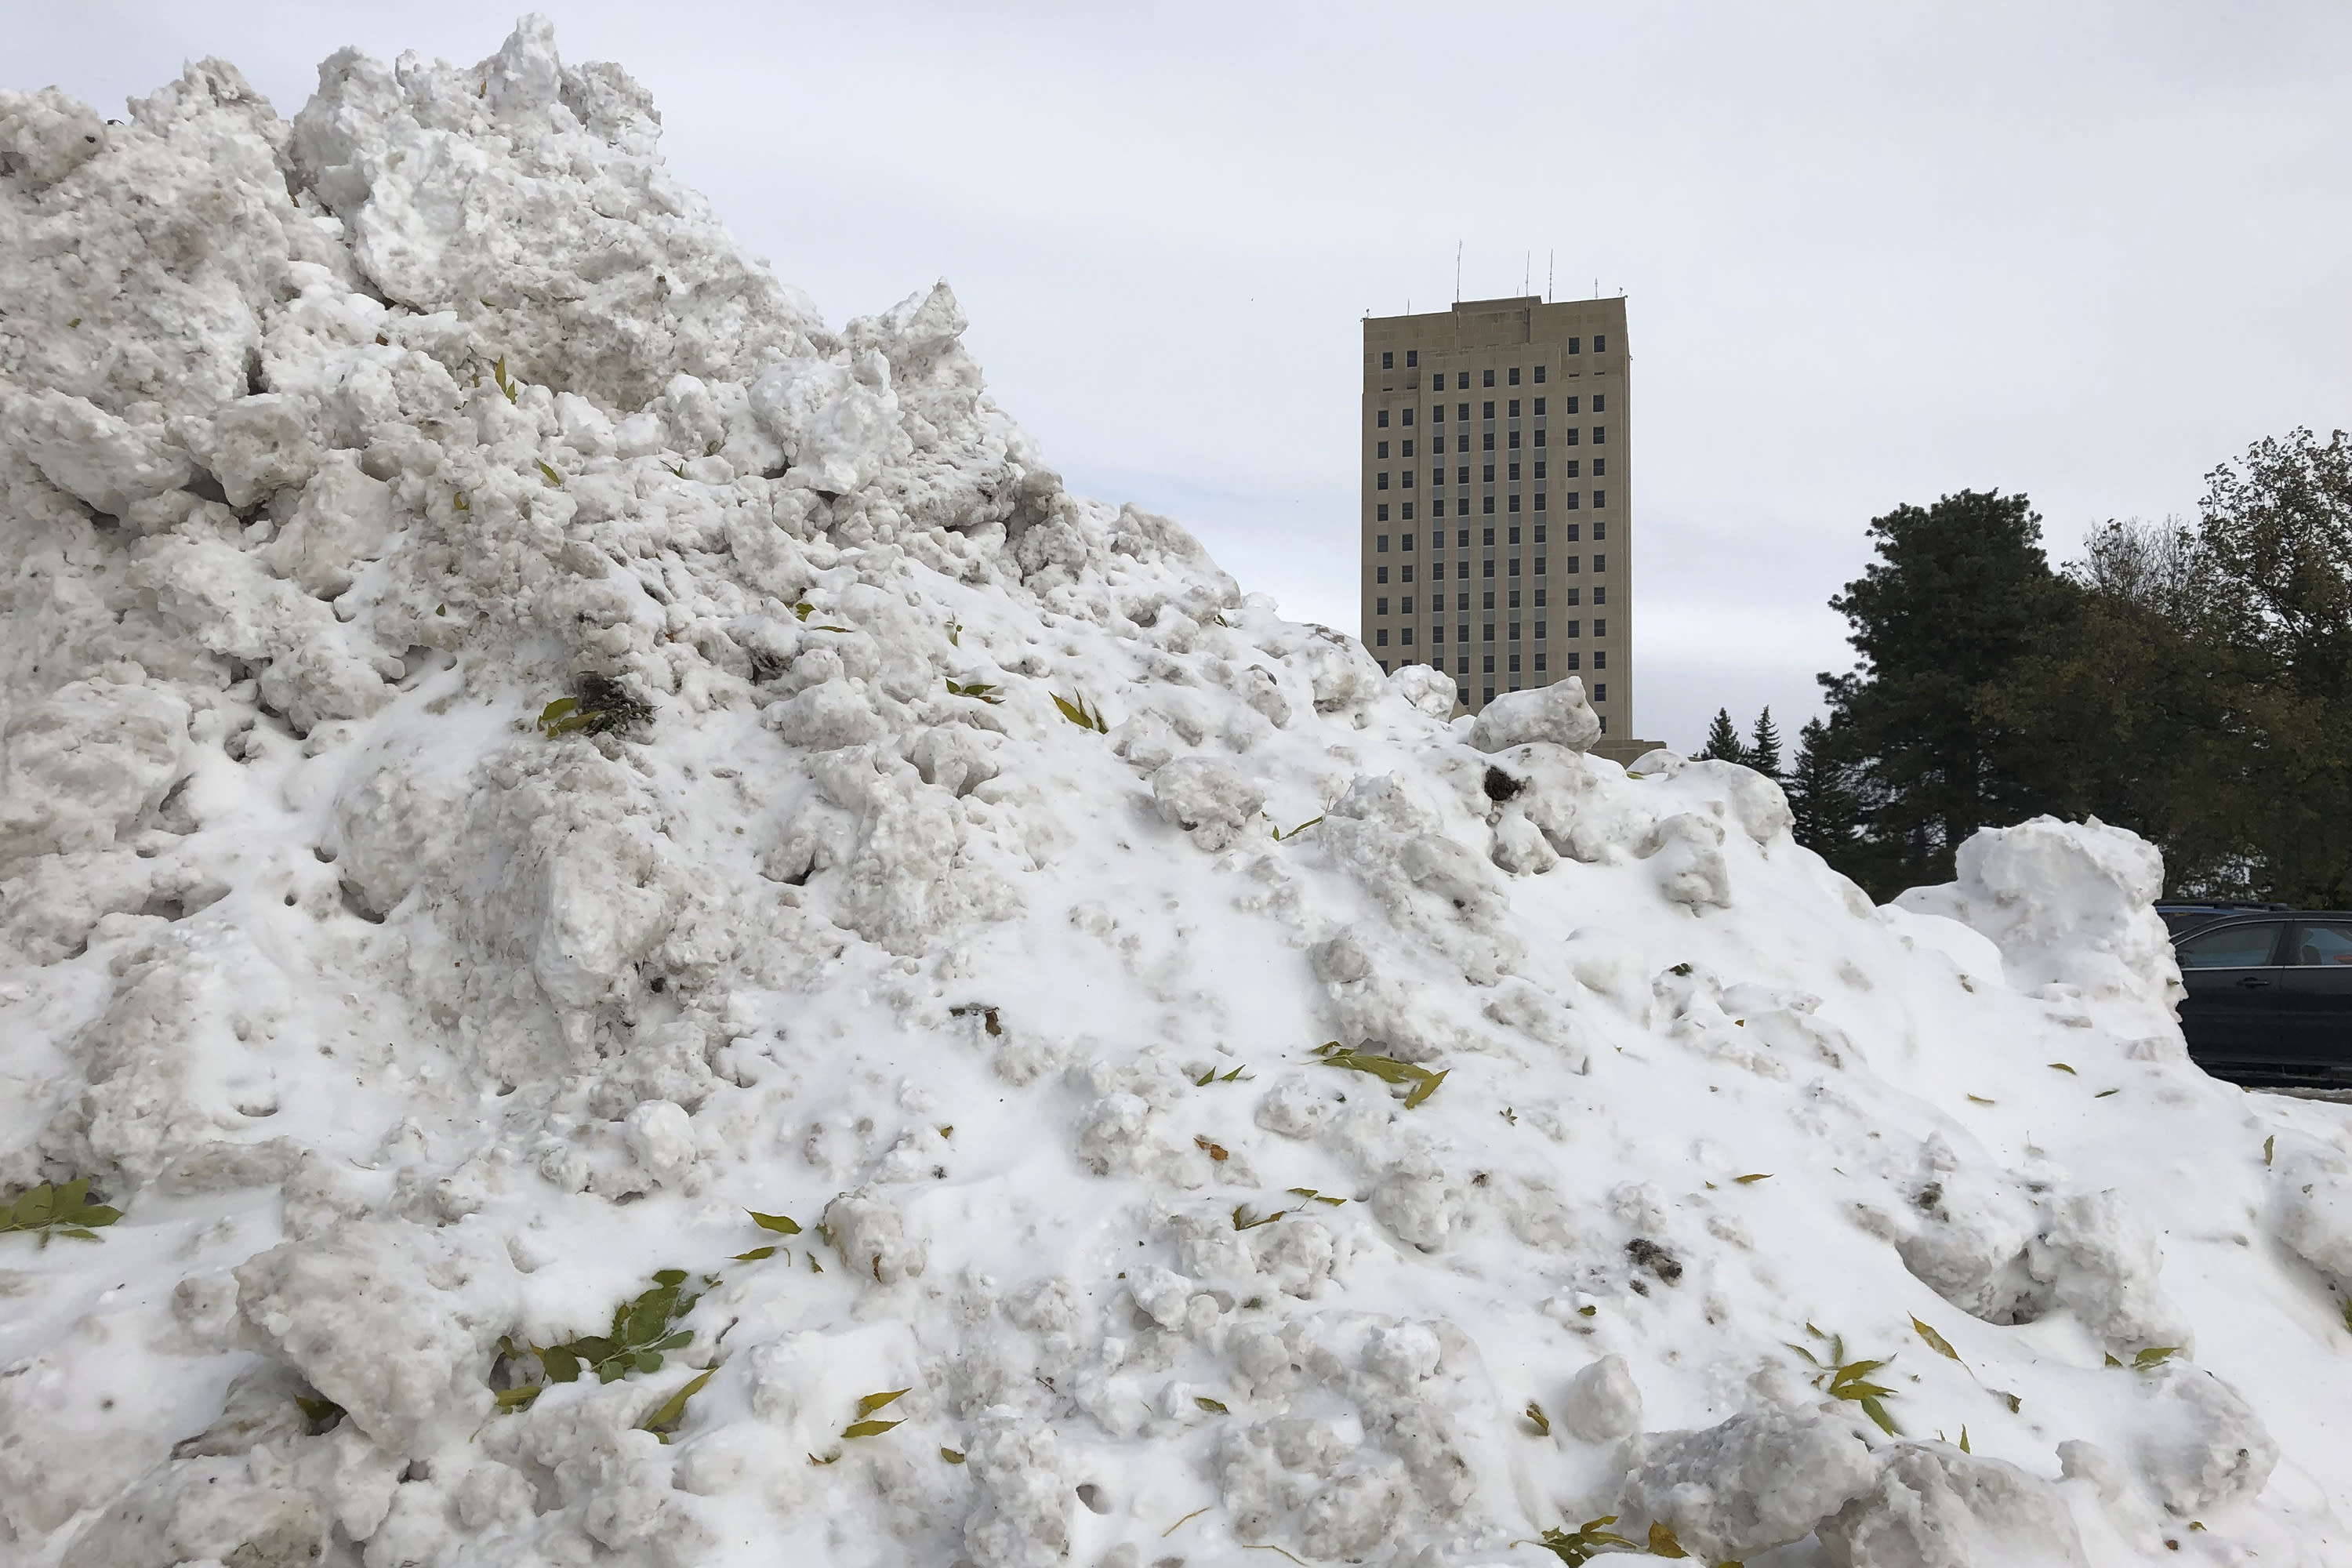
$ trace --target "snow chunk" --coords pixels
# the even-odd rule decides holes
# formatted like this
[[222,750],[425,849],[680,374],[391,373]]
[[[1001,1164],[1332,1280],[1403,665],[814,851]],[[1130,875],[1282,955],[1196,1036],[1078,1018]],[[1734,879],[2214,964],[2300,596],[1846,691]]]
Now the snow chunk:
[[1192,835],[1195,844],[1211,852],[1223,849],[1237,839],[1262,809],[1265,800],[1264,790],[1243,776],[1230,762],[1213,756],[1197,755],[1175,758],[1152,774],[1151,786],[1161,816],[1171,824]]
[[2133,1459],[2158,1500],[2175,1513],[2188,1514],[2251,1499],[2262,1491],[2279,1458],[2279,1450],[2253,1410],[2237,1391],[2210,1372],[2190,1365],[2169,1362],[2147,1374],[2131,1447]]
[[1581,1369],[1570,1382],[1563,1416],[1570,1432],[1586,1442],[1604,1443],[1638,1431],[1642,1410],[1641,1394],[1624,1357],[1612,1353]]
[[2162,859],[2156,847],[2136,835],[2091,819],[2076,825],[2046,816],[2013,827],[1978,830],[1956,853],[1956,882],[1906,891],[1895,900],[1897,907],[1917,913],[1947,916],[1982,932],[2000,948],[2009,979],[2021,990],[2034,991],[2052,984],[2074,986],[2093,998],[2136,998],[2143,1009],[2160,1012],[2168,1034],[2172,1006],[2183,994],[2167,929],[2152,906],[2163,885]]
[[13,400],[0,414],[0,429],[51,482],[108,517],[121,517],[139,503],[185,485],[194,474],[184,453],[164,443],[158,433],[141,430],[82,397],[50,389]]
[[245,1321],[371,1437],[393,1449],[405,1448],[434,1423],[476,1423],[492,1408],[486,1376],[497,1342],[520,1314],[519,1282],[509,1261],[487,1236],[460,1227],[427,1230],[399,1221],[361,1220],[337,1224],[314,1239],[280,1244],[236,1268],[239,1310]]
[[1665,1521],[1693,1557],[1710,1562],[1744,1557],[1801,1539],[1876,1483],[1879,1463],[1851,1426],[1819,1415],[1769,1408],[1740,1415],[1709,1429],[1644,1434],[1625,1491],[1628,1507],[1638,1515]]
[[190,709],[179,697],[149,685],[99,679],[71,682],[15,717],[6,729],[5,762],[0,762],[0,866],[26,856],[106,848],[131,834],[142,816],[155,809],[185,770]]
[[2082,1568],[2086,1561],[2074,1521],[2053,1485],[2001,1460],[1970,1456],[1946,1443],[1915,1442],[1894,1446],[1873,1488],[1818,1527],[1822,1545],[1836,1568],[1970,1568],[1996,1563],[2007,1568]]
[[1470,728],[1469,744],[1489,754],[1530,742],[1550,742],[1578,752],[1589,751],[1601,734],[1600,721],[1587,702],[1580,677],[1570,676],[1549,686],[1501,694],[1486,704]]

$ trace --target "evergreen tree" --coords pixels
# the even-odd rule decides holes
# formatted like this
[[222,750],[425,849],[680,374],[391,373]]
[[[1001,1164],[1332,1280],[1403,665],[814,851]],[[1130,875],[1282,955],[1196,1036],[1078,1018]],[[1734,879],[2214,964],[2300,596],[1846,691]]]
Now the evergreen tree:
[[1711,725],[1706,742],[1695,760],[1720,760],[1745,764],[1748,759],[1745,745],[1727,709],[1719,709]]
[[1794,763],[1784,784],[1794,819],[1793,831],[1798,842],[1820,854],[1834,867],[1851,876],[1863,815],[1862,804],[1843,764],[1837,761],[1823,722],[1813,719],[1801,727]]
[[1778,780],[1780,776],[1781,745],[1780,735],[1768,704],[1761,711],[1755,724],[1747,751],[1747,764],[1769,777]]
[[2051,570],[2041,545],[2040,520],[2023,497],[1963,490],[1926,508],[1906,505],[1871,521],[1878,559],[1830,604],[1847,617],[1860,664],[1847,675],[1821,677],[1829,701],[1828,741],[1859,788],[1870,855],[1858,861],[1865,887],[1883,899],[1910,885],[1950,879],[1956,847],[1982,826],[2011,824],[2065,804],[2049,752],[1988,711],[2002,683],[2052,626],[2073,614],[2079,595]]

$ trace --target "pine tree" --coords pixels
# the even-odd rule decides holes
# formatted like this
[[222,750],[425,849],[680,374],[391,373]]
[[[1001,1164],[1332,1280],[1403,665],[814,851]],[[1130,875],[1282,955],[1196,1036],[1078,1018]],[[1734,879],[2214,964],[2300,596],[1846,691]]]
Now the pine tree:
[[1747,765],[1777,781],[1780,777],[1781,746],[1780,735],[1768,704],[1761,711],[1755,724],[1747,752]]
[[1745,764],[1748,759],[1746,747],[1734,722],[1730,720],[1727,710],[1719,708],[1711,726],[1705,744],[1696,760],[1720,760]]
[[1846,765],[1837,760],[1824,723],[1813,719],[1801,729],[1796,756],[1784,785],[1794,819],[1793,831],[1799,843],[1817,852],[1840,870],[1853,876],[1863,815],[1862,802]]

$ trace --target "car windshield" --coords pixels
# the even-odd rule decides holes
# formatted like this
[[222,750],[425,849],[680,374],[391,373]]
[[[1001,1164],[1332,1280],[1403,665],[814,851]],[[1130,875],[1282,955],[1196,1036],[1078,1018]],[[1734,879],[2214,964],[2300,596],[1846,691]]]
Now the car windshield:
[[2200,931],[2180,939],[2177,946],[2177,958],[2182,970],[2267,966],[2281,926],[2278,921],[2254,924],[2232,925],[2219,930]]

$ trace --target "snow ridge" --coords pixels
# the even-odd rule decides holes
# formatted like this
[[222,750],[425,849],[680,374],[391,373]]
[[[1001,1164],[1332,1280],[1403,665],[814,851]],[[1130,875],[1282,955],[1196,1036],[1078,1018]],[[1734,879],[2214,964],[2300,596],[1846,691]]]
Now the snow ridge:
[[0,1558],[26,1565],[969,1563],[977,1568],[1346,1561],[1430,1567],[1543,1560],[1535,1538],[1591,1520],[1708,1563],[1861,1565],[2352,1561],[2344,1542],[2352,1135],[2338,1107],[2241,1096],[2187,1065],[2147,847],[2114,828],[2042,821],[1978,837],[1956,883],[1880,910],[1793,842],[1778,787],[1745,769],[1654,753],[1629,772],[1590,754],[1598,726],[1573,680],[1450,722],[1450,687],[1244,594],[1173,521],[1074,497],[986,391],[945,284],[833,331],[664,169],[649,97],[614,65],[565,66],[539,18],[476,67],[336,55],[290,124],[215,59],[109,121],[56,93],[0,93],[0,519],[12,564],[0,634],[0,1194],[86,1176],[124,1215],[95,1241],[0,1235]]

